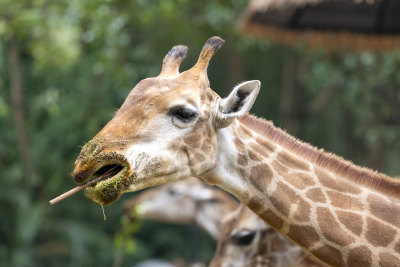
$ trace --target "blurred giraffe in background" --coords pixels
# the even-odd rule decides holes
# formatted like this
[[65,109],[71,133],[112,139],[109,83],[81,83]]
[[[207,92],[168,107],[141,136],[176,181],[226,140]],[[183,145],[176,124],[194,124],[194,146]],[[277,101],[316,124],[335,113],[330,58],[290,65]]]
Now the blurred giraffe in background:
[[200,181],[193,177],[167,184],[151,189],[137,195],[124,203],[125,214],[129,217],[134,216],[140,219],[145,219],[173,223],[185,224],[194,223],[202,228],[218,241],[218,247],[211,265],[215,267],[220,266],[268,266],[275,267],[308,266],[312,267],[321,266],[305,258],[306,252],[300,247],[287,240],[267,224],[249,209],[242,205],[238,207],[238,203],[229,195]]
[[202,182],[196,178],[192,177],[187,179],[178,181],[145,191],[129,200],[124,203],[125,214],[136,216],[140,219],[146,219],[165,222],[187,224],[194,223],[206,231],[215,239],[219,239],[221,222],[224,216],[237,208],[238,202],[232,197],[218,189],[208,185]]
[[314,257],[309,255],[299,246],[288,240],[268,225],[245,205],[241,204],[236,210],[225,216],[221,228],[222,230],[214,257],[209,266],[212,267],[272,267],[317,267],[328,266]]

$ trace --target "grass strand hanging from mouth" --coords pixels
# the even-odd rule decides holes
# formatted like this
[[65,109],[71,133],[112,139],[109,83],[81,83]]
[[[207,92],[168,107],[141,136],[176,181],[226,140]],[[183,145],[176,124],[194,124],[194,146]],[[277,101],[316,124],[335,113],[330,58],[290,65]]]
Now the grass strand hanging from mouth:
[[106,217],[104,209],[104,206],[100,204],[100,205],[102,209],[104,221],[108,220],[106,218]]

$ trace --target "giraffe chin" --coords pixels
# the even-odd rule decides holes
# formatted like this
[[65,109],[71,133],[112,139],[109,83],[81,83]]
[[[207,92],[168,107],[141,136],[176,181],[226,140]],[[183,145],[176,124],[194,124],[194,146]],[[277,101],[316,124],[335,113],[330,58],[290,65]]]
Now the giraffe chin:
[[110,177],[84,189],[84,193],[86,197],[95,202],[101,205],[105,205],[110,204],[115,201],[119,199],[121,195],[125,192],[124,188],[125,188],[124,182],[126,179],[128,171],[128,167],[123,167],[118,173],[111,177]]

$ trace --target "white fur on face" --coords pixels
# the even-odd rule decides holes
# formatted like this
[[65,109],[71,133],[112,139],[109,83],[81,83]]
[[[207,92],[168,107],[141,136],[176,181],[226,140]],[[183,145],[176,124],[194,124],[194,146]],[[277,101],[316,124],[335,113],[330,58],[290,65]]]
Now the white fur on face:
[[[132,171],[138,174],[138,180],[130,186],[130,191],[135,191],[143,188],[160,184],[171,181],[190,176],[190,170],[187,157],[179,154],[179,152],[171,150],[169,145],[174,141],[178,140],[184,136],[191,129],[185,129],[179,128],[173,125],[170,116],[163,114],[153,120],[145,127],[139,133],[147,136],[146,140],[133,144],[127,149],[125,154],[131,166]],[[160,167],[160,171],[155,171],[148,176],[149,166],[153,166],[152,165]]]

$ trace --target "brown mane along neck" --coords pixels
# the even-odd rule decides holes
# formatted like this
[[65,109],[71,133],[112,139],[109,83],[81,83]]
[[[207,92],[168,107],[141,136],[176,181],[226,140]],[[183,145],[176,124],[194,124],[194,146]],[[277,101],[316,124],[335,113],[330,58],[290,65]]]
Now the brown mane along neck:
[[246,115],[239,119],[239,122],[267,139],[273,143],[277,144],[291,152],[320,167],[328,170],[355,183],[397,198],[400,198],[400,182],[386,175],[373,170],[355,165],[350,161],[346,160],[341,157],[317,148],[292,136],[283,130],[277,127],[270,121],[250,115]]

